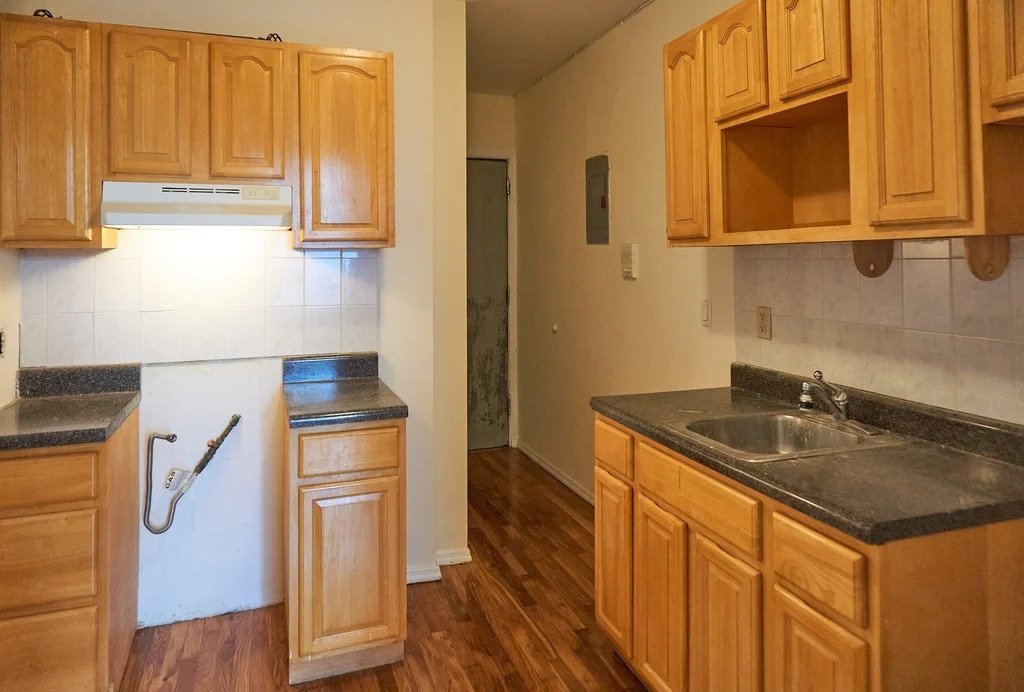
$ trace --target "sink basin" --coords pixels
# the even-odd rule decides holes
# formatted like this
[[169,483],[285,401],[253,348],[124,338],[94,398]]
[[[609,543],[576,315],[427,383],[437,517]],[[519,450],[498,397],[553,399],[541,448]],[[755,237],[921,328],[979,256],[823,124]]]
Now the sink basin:
[[843,423],[817,414],[801,412],[779,412],[703,420],[685,424],[687,430],[706,439],[716,447],[724,447],[728,453],[748,461],[765,461],[815,455],[883,445],[892,442],[891,436],[878,435],[872,430],[855,423]]

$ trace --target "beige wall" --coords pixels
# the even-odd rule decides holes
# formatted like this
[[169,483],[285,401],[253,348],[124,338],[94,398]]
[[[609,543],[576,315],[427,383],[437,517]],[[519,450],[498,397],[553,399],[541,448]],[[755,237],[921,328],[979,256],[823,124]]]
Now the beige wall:
[[19,349],[20,290],[19,281],[19,252],[11,250],[0,250],[0,327],[4,332],[5,341],[4,354],[0,361],[0,406],[4,405],[14,398]]
[[434,0],[434,99],[434,303],[434,410],[435,414],[434,447],[434,472],[436,483],[436,516],[437,558],[444,564],[468,559],[466,502],[467,422],[466,394],[467,390],[466,247],[466,59],[465,40],[466,6],[463,0]]
[[[515,99],[519,190],[519,390],[521,446],[582,492],[592,492],[592,415],[587,402],[594,395],[725,385],[734,353],[732,250],[667,249],[665,238],[664,148],[661,49],[663,44],[733,4],[730,0],[701,3],[658,0]],[[585,246],[584,159],[602,152],[610,156],[611,245]],[[640,280],[624,281],[619,275],[619,243],[640,243]],[[711,330],[700,326],[700,302],[706,295],[714,299],[714,324]]]
[[[437,0],[437,13],[432,0],[298,0],[286,3],[269,0],[179,0],[175,2],[124,0],[55,0],[47,6],[56,16],[207,32],[255,36],[277,31],[287,41],[388,51],[395,54],[395,160],[397,248],[380,252],[380,357],[382,378],[409,404],[408,439],[408,559],[410,568],[436,573],[436,549],[458,549],[464,545],[465,496],[456,489],[465,478],[448,479],[447,474],[463,475],[453,450],[465,426],[464,391],[456,400],[459,405],[437,417],[438,385],[451,387],[452,378],[465,377],[465,345],[456,350],[434,340],[457,310],[464,314],[464,296],[454,284],[435,291],[435,276],[464,275],[464,270],[465,234],[458,211],[435,219],[435,208],[464,208],[464,173],[454,171],[450,160],[457,156],[464,170],[464,150],[458,149],[464,135],[465,72],[452,52],[465,50],[464,4],[459,0]],[[435,144],[435,86],[450,85],[440,97],[453,130],[438,124],[436,134],[444,142]],[[22,0],[5,3],[4,12],[31,13],[38,5]],[[436,503],[438,488],[445,492],[445,503]],[[435,81],[435,69],[444,71],[443,77]],[[434,234],[444,222],[443,238]],[[435,255],[435,243],[445,249]],[[446,460],[439,462],[436,455],[443,452]],[[461,90],[457,98],[446,92]]]
[[515,109],[513,97],[508,96],[474,93],[468,93],[467,98],[467,128],[468,144],[470,148],[514,150],[516,142]]

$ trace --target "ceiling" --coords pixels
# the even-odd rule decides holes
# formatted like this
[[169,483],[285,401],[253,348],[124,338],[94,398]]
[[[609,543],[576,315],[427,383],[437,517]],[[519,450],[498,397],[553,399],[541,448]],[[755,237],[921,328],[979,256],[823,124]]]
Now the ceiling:
[[471,92],[507,95],[518,94],[554,70],[563,62],[635,11],[647,4],[651,0],[467,0],[467,89]]

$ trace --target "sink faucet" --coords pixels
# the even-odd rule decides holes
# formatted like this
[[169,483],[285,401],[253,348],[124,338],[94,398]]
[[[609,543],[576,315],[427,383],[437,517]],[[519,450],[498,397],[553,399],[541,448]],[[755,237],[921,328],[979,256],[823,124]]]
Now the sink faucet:
[[813,376],[815,381],[805,381],[802,385],[802,392],[799,398],[799,407],[803,410],[812,410],[816,393],[819,398],[837,420],[844,421],[848,418],[847,408],[848,398],[846,392],[825,381],[822,371],[814,371]]

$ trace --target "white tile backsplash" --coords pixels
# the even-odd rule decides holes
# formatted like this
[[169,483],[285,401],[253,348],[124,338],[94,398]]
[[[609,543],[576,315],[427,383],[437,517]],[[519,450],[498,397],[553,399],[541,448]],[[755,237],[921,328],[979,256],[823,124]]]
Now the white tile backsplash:
[[296,251],[289,232],[258,232],[221,229],[121,230],[117,249],[100,253],[24,252],[21,261],[22,283],[21,366],[31,366],[141,361],[151,363],[263,357],[377,348],[378,337],[378,252],[374,250],[344,251]]
[[103,363],[136,362],[140,361],[141,314],[137,310],[129,312],[94,313],[94,336],[95,342],[94,361]]
[[[854,267],[850,243],[786,246],[737,249],[734,279],[737,359],[807,376],[819,367],[832,382],[1024,424],[1024,313],[1024,239],[1013,238],[1010,268],[999,280],[984,283],[971,275],[963,258],[963,243],[957,239],[897,243],[900,251],[887,273],[876,279],[863,278]],[[773,340],[756,339],[755,305],[764,305],[773,309]],[[815,289],[815,265],[820,265],[819,299],[809,294]]]
[[94,346],[93,317],[92,313],[70,313],[66,314],[47,314],[46,319],[46,365],[81,365],[93,362]]

